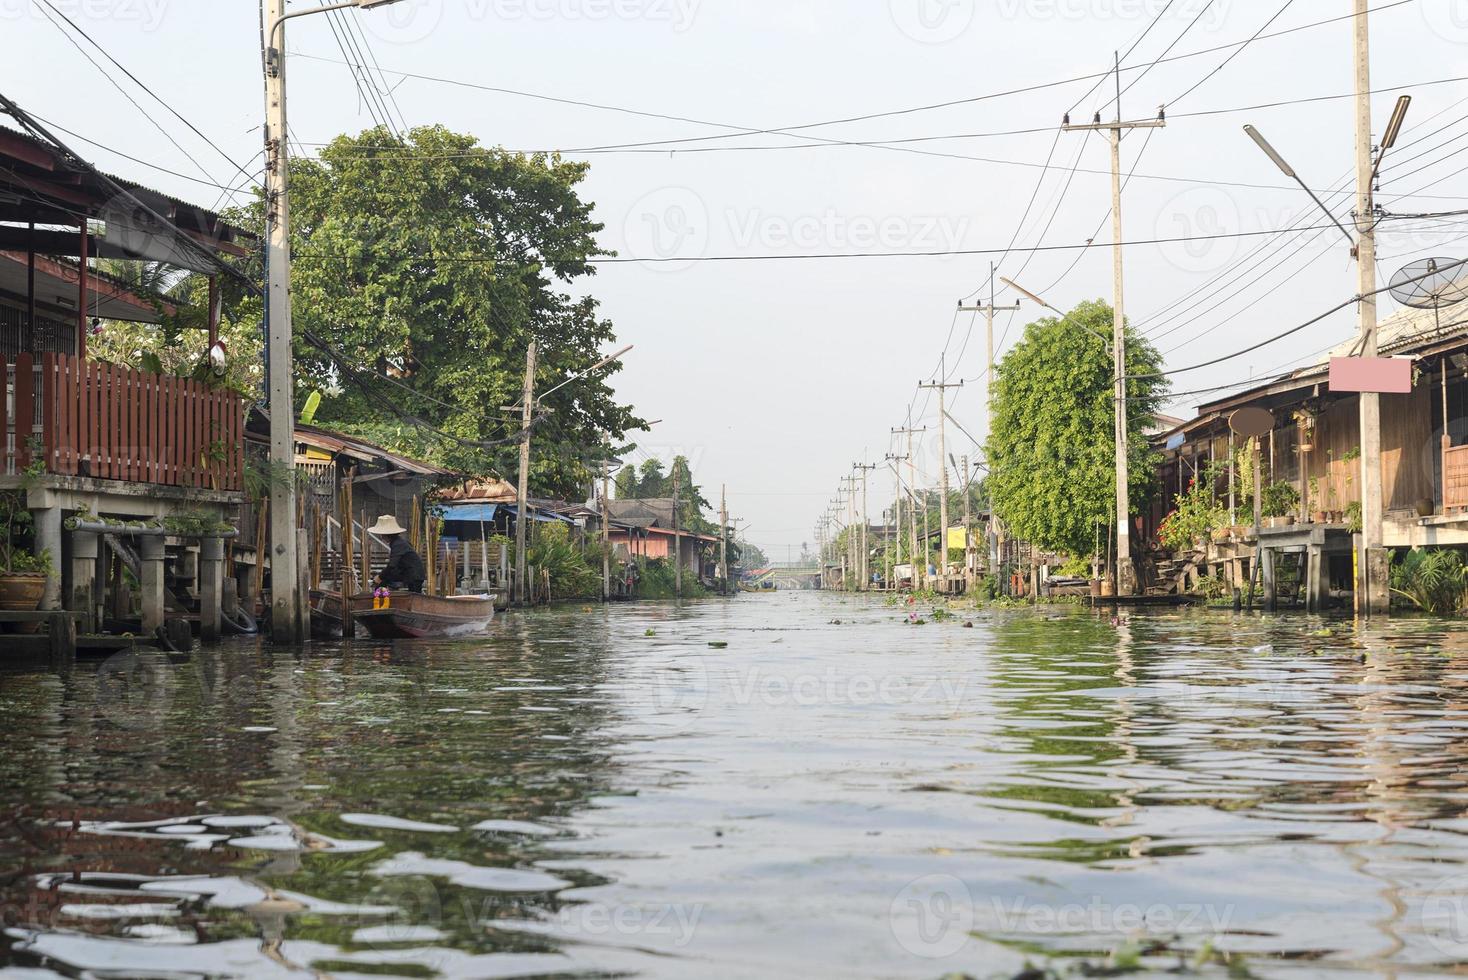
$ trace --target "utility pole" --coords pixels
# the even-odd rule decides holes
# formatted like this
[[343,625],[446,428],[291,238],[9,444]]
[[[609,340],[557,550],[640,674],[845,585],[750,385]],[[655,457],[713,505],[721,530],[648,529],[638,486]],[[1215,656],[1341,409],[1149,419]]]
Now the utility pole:
[[611,595],[610,584],[610,481],[611,461],[603,462],[602,475],[602,534],[603,596],[604,602],[610,602]]
[[269,29],[265,59],[266,104],[265,159],[267,243],[266,247],[269,398],[270,418],[270,504],[271,634],[276,643],[292,644],[305,642],[298,564],[293,391],[293,330],[291,316],[291,265],[284,38],[285,0],[267,0],[266,23]]
[[[896,493],[895,535],[900,543],[902,536],[902,503],[906,490],[897,463],[908,460],[908,456],[899,456],[888,453],[885,457],[893,474]],[[910,524],[912,521],[912,509],[915,503],[909,499],[908,510]],[[895,586],[893,575],[889,574],[889,589]]]
[[673,474],[673,535],[675,578],[675,596],[681,600],[683,594],[682,583],[682,569],[680,515],[679,511],[680,483],[680,472],[676,456],[672,464]]
[[869,591],[870,585],[869,512],[868,507],[868,474],[877,469],[876,464],[854,464],[854,469],[861,471],[861,491],[862,497],[860,538],[861,554],[859,569],[862,578],[861,591]]
[[1116,546],[1117,594],[1122,597],[1136,594],[1135,570],[1131,560],[1127,410],[1126,345],[1125,330],[1122,188],[1120,145],[1124,131],[1143,128],[1161,128],[1166,126],[1165,114],[1160,110],[1156,120],[1123,121],[1119,53],[1116,60],[1116,120],[1111,123],[1102,123],[1098,112],[1092,124],[1072,125],[1066,116],[1062,131],[1103,131],[1109,134],[1111,150],[1114,299],[1113,341],[1115,418],[1114,423],[1117,539]]
[[721,485],[720,525],[721,529],[720,546],[720,566],[721,588],[725,595],[729,593],[729,579],[727,557],[728,518],[727,507],[727,485]]
[[851,476],[843,477],[841,481],[841,492],[845,497],[847,516],[847,525],[846,546],[843,558],[848,571],[843,577],[845,590],[854,591],[854,581],[859,572],[859,563],[857,542],[858,534],[856,522],[857,479],[855,475],[858,466],[853,465]]
[[[995,306],[994,286],[998,268],[991,262],[990,289],[990,298],[987,304],[966,307],[960,301],[959,312],[983,312],[986,318],[986,366],[984,388],[984,395],[986,410],[985,430],[986,442],[984,449],[987,460],[987,442],[993,431],[993,387],[997,366],[994,345],[994,314],[999,311],[1017,311],[1022,307],[1018,300],[1011,306]],[[988,548],[991,573],[997,575],[1000,539],[998,517],[991,509],[990,523],[986,538]]]
[[973,568],[973,556],[971,527],[972,516],[971,472],[969,464],[969,458],[966,453],[962,458],[962,462],[964,478],[964,569],[965,595],[972,595],[974,581]]
[[515,587],[515,601],[521,605],[527,605],[527,574],[526,555],[528,522],[528,472],[530,463],[531,433],[535,409],[534,382],[538,353],[537,343],[531,340],[527,354],[521,406],[522,427],[517,492]]
[[[1354,0],[1354,48],[1356,91],[1356,130],[1357,200],[1355,217],[1358,234],[1357,253],[1360,283],[1359,342],[1361,357],[1378,357],[1375,209],[1372,183],[1375,171],[1371,121],[1368,0]],[[1359,397],[1362,481],[1362,560],[1358,571],[1357,594],[1367,597],[1361,607],[1368,616],[1389,613],[1389,557],[1383,548],[1383,498],[1379,394],[1362,392]]]
[[937,390],[939,400],[938,455],[940,466],[940,523],[938,577],[940,590],[946,589],[948,557],[949,497],[949,483],[946,447],[946,389],[963,387],[963,381],[951,383],[946,382],[946,357],[940,360],[940,382],[919,383],[919,389]]
[[[910,417],[906,428],[892,429],[893,434],[903,434],[906,438],[906,455],[902,458],[906,460],[909,470],[908,491],[910,495],[910,502],[908,518],[909,524],[910,560],[913,570],[913,590],[920,589],[926,576],[926,554],[920,566],[918,559],[918,546],[915,509],[917,504],[916,469],[913,442],[913,434],[927,431],[925,427],[918,429],[912,428]],[[926,518],[926,505],[924,511]]]

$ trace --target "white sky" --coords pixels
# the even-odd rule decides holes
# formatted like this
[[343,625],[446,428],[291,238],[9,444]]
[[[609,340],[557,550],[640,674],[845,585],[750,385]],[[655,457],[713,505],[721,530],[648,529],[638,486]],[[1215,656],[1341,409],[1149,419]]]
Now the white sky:
[[[399,71],[760,130],[947,102],[1104,71],[1167,6],[1167,0],[410,0],[354,16],[391,82]],[[933,376],[960,298],[986,280],[990,255],[605,266],[588,285],[633,351],[616,387],[647,418],[663,420],[633,457],[687,453],[709,499],[727,482],[733,511],[777,561],[801,544],[854,461],[888,452],[890,428],[903,424],[918,381]],[[1041,133],[878,147],[821,145],[789,134],[734,136],[682,145],[721,151],[596,154],[584,194],[596,203],[606,245],[626,256],[703,256],[1004,248],[1014,236],[1064,112],[1093,86],[1090,81],[940,109],[800,131],[826,140],[869,141],[1053,127]],[[1351,23],[1347,21],[1256,42],[1190,95],[1175,100],[1227,58],[1228,50],[1158,65],[1124,97],[1125,115],[1144,118],[1169,101],[1169,127],[1155,133],[1126,195],[1126,237],[1139,240],[1282,228],[1313,207],[1242,134],[1245,122],[1258,126],[1313,187],[1339,187],[1352,166],[1354,110],[1350,99],[1187,117],[1191,113],[1350,93],[1353,87]],[[1127,254],[1127,312],[1137,326],[1177,331],[1157,340],[1176,368],[1238,350],[1348,299],[1356,290],[1354,267],[1338,232],[1131,247]],[[260,149],[259,7],[251,0],[51,0],[241,164]],[[1418,0],[1373,14],[1373,88],[1411,85],[1414,102],[1396,157],[1425,154],[1386,177],[1381,204],[1397,213],[1456,210],[1468,192],[1468,122],[1468,79],[1427,87],[1421,83],[1468,76],[1468,9],[1456,0]],[[38,0],[0,0],[0,21],[14,53],[0,68],[0,89],[31,111],[94,140],[181,173],[199,173],[39,12]],[[394,93],[408,124],[440,123],[512,149],[574,148],[723,135],[731,130],[405,78]],[[1095,136],[1063,135],[1018,245],[1051,244],[1076,244],[1092,237],[1110,205],[1106,145]],[[1147,65],[1197,17],[1173,56],[1249,38],[1285,0],[1174,0],[1125,65]],[[306,145],[372,125],[344,65],[298,58],[291,65],[291,131]],[[1096,248],[1063,277],[1076,252],[1012,253],[999,269],[1059,307],[1111,295],[1111,249]],[[1274,372],[1329,346],[1354,327],[1350,310],[1259,352],[1175,379],[1181,391]],[[971,434],[982,436],[983,324],[964,314],[953,328],[947,362],[952,377],[971,379],[950,410]],[[1388,276],[1410,257],[1466,255],[1461,219],[1401,223],[1416,230],[1383,232],[1380,268]],[[205,205],[218,202],[220,191],[78,144],[99,166]],[[235,169],[131,85],[128,89],[218,182],[238,180]],[[326,16],[291,22],[292,52],[341,60]],[[1266,33],[1350,13],[1351,0],[1294,0]],[[1158,312],[1245,258],[1220,284],[1229,286],[1171,321]],[[871,485],[873,519],[891,494],[891,477],[878,472]],[[1373,98],[1378,133],[1398,93]],[[1131,168],[1145,133],[1124,143],[1124,166]],[[937,424],[933,405],[917,398],[918,423]],[[950,429],[950,452],[973,451],[968,437]],[[1032,305],[1004,331],[1012,341],[1035,312]],[[935,481],[936,449],[930,438],[922,448]],[[1075,111],[1082,122],[1097,108],[1095,96]],[[1056,206],[1078,153],[1080,169]],[[1420,197],[1393,198],[1439,180]]]

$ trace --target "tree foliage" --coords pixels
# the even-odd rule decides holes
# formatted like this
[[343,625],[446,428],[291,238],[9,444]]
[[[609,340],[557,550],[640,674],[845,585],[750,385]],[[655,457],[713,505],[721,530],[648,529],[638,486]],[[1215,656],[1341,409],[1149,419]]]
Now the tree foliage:
[[[291,162],[296,350],[298,369],[297,406],[313,388],[326,394],[317,421],[472,474],[513,472],[513,453],[446,440],[403,416],[409,415],[471,444],[513,439],[520,422],[502,409],[519,401],[528,345],[539,342],[537,386],[544,391],[593,365],[614,337],[611,323],[600,316],[595,298],[567,294],[566,285],[595,273],[590,260],[605,253],[594,240],[601,227],[576,191],[589,167],[550,155],[523,155],[479,146],[474,138],[439,127],[420,127],[400,142],[381,128],[335,140],[315,159]],[[607,434],[614,440],[642,426],[629,407],[617,403],[602,370],[551,395],[536,427],[531,478],[537,492],[561,496],[582,492]],[[351,370],[308,341],[307,333],[326,343]]]
[[[998,516],[1007,523],[1011,533],[1049,550],[1084,556],[1095,552],[1097,532],[1113,524],[1115,490],[1113,358],[1100,338],[1112,334],[1113,309],[1101,300],[1081,303],[1064,318],[1048,317],[1027,325],[1023,338],[1004,357],[994,378],[992,427],[986,450],[991,472],[985,486]],[[1128,327],[1127,336],[1127,415],[1130,498],[1133,514],[1140,511],[1156,490],[1157,457],[1144,432],[1161,408],[1169,385],[1159,376],[1162,360],[1154,345]],[[1088,333],[1077,324],[1083,324],[1100,337]]]

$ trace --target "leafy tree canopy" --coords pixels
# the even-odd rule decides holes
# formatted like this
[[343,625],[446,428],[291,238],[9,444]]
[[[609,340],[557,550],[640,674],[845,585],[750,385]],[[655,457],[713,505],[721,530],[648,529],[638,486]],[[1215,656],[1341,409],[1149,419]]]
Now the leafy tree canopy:
[[[1097,533],[1112,525],[1115,499],[1114,402],[1112,358],[1106,344],[1079,327],[1081,323],[1102,337],[1112,334],[1113,309],[1101,300],[1082,303],[1063,319],[1050,317],[1029,324],[1021,341],[1010,350],[997,369],[993,391],[993,420],[986,452],[991,470],[985,486],[996,512],[1015,535],[1050,550],[1085,556],[1095,552]],[[1127,350],[1130,503],[1138,513],[1155,491],[1156,456],[1143,433],[1161,408],[1170,385],[1158,375],[1163,360],[1154,345],[1128,327]]]
[[[469,473],[513,473],[517,465],[511,447],[494,449],[447,440],[402,417],[405,412],[469,444],[512,439],[520,422],[502,409],[519,401],[528,345],[539,342],[538,388],[546,390],[594,364],[615,335],[592,297],[571,297],[563,287],[596,271],[588,260],[607,253],[594,240],[602,228],[577,190],[589,167],[550,155],[523,155],[479,146],[474,138],[436,126],[415,128],[402,144],[381,128],[333,141],[316,159],[291,161],[298,406],[313,389],[326,393],[317,421]],[[573,496],[584,488],[607,434],[615,441],[643,423],[614,396],[603,370],[557,391],[544,404],[546,417],[536,425],[531,479],[537,493]],[[327,344],[351,370],[308,341],[307,333]]]

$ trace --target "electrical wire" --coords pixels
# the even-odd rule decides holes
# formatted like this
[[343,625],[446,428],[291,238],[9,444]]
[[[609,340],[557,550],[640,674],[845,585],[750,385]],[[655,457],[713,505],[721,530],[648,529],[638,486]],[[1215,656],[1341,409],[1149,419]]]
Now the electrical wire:
[[[64,20],[71,26],[74,31],[82,37],[130,79],[135,84],[166,109],[177,119],[214,150],[243,176],[248,180],[251,180],[250,176],[221,148],[185,117],[175,109],[171,104],[160,97],[155,92],[115,58],[101,45],[79,26],[73,20],[60,10],[49,0],[36,0],[42,4]],[[208,175],[202,166],[199,168]],[[168,137],[170,142],[174,142],[171,137]],[[180,149],[187,156],[187,152]],[[197,167],[197,161],[194,161]]]
[[1185,99],[1200,87],[1214,77],[1236,58],[1294,4],[1294,0],[1285,0],[1284,4],[1278,10],[1250,39],[1229,54],[1229,56],[1203,78],[1180,95],[1169,102],[1169,106],[1175,105]]

